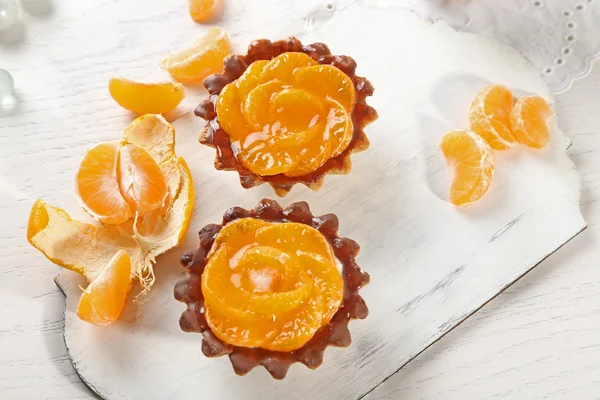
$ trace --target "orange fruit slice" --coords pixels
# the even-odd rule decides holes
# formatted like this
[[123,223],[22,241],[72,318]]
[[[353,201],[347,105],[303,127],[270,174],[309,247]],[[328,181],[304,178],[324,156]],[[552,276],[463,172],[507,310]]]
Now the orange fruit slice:
[[286,322],[279,327],[277,336],[261,346],[262,347],[272,351],[288,352],[296,350],[300,348],[306,344],[324,324],[323,321],[323,314],[320,309],[322,302],[315,298],[310,298],[305,303],[304,307],[298,309],[291,312],[286,315]]
[[288,222],[284,223],[277,223],[268,225],[257,230],[256,235],[256,241],[259,245],[270,246],[275,246],[279,249],[289,254],[295,254],[299,250],[306,253],[313,253],[325,257],[329,262],[334,263],[334,256],[331,247],[323,235],[315,229],[307,225],[299,223]]
[[258,140],[250,141],[246,140],[238,154],[238,158],[241,163],[257,175],[265,176],[276,175],[290,170],[298,161],[291,155],[294,154],[284,149],[273,149],[266,140]]
[[269,116],[274,145],[279,148],[299,147],[309,143],[316,135],[325,129],[325,111],[321,99],[309,92],[301,89],[291,88],[286,88],[276,93],[272,98],[269,107]]
[[293,85],[295,80],[294,75],[295,70],[299,68],[303,68],[319,64],[303,52],[285,52],[274,58],[264,67],[260,74],[259,79],[260,83],[271,81],[276,79],[287,85]]
[[164,176],[159,166],[149,153],[143,148],[134,144],[125,144],[120,148],[119,159],[119,185],[121,193],[131,208],[141,213],[145,213],[161,207],[167,194],[167,189]]
[[226,246],[221,246],[210,258],[203,272],[201,286],[205,301],[205,315],[212,332],[224,342],[240,346],[259,347],[266,339],[268,333],[271,328],[263,317],[239,308],[239,300],[236,296],[232,296],[233,288],[227,250]]
[[225,31],[221,28],[213,27],[208,30],[205,35],[199,38],[194,44],[187,48],[168,55],[163,58],[161,62],[163,68],[168,71],[175,80],[184,83],[199,83],[208,76],[221,71],[223,67],[223,61],[226,56],[230,54],[231,49],[228,37]]
[[350,77],[336,67],[329,65],[315,65],[304,68],[297,69],[294,73],[294,77],[297,85],[302,88],[324,97],[330,98],[340,103],[347,111],[351,113],[356,102],[356,92],[355,87]]
[[99,326],[111,324],[119,318],[124,307],[127,296],[131,286],[131,267],[130,258],[126,251],[119,250],[94,280],[90,283],[81,296],[77,308],[76,312],[79,318],[85,321]]
[[120,78],[112,78],[109,82],[109,91],[113,99],[121,106],[126,109],[138,114],[162,114],[174,110],[185,97],[185,92],[182,84],[168,82],[162,83],[142,83]]
[[324,139],[325,134],[321,133],[315,137],[309,146],[300,149],[296,156],[291,160],[293,161],[298,160],[292,163],[287,169],[281,172],[290,177],[296,177],[306,175],[317,170],[320,167],[330,158],[331,150],[330,143]]
[[214,252],[225,244],[230,255],[232,256],[237,253],[240,249],[255,242],[254,238],[257,230],[270,224],[260,219],[252,218],[241,218],[225,225],[219,232],[216,237],[210,252]]
[[134,212],[121,193],[118,181],[117,166],[120,147],[118,143],[100,143],[86,152],[77,172],[75,183],[77,195],[84,209],[97,220],[111,224],[121,224],[133,216]]
[[552,115],[552,111],[546,100],[538,96],[521,98],[517,101],[511,113],[511,124],[514,137],[517,141],[530,147],[539,149],[545,147],[549,141],[549,132],[547,124]]
[[219,126],[234,140],[241,140],[248,136],[252,131],[241,110],[241,106],[242,101],[240,97],[239,90],[235,83],[230,83],[223,88],[217,99],[216,108]]
[[336,101],[328,98],[325,103],[330,106],[325,122],[325,126],[320,135],[314,136],[310,142],[310,147],[301,149],[298,157],[300,161],[295,166],[284,172],[286,176],[294,177],[308,174],[318,169],[329,159],[337,156],[343,152],[351,142],[353,135],[353,124],[350,116],[344,107]]
[[182,165],[176,155],[175,150],[175,137],[176,133],[172,125],[165,120],[161,115],[146,114],[137,118],[124,129],[123,137],[126,143],[131,143],[146,149],[151,156],[158,164],[164,176],[167,186],[169,199],[174,199],[178,197],[182,184]]
[[240,98],[243,103],[251,90],[260,84],[259,77],[265,67],[269,62],[268,60],[258,60],[249,65],[241,76],[237,79],[236,84],[238,88]]
[[495,170],[495,159],[490,145],[478,135],[472,132],[463,130],[456,130],[448,133],[443,137],[440,146],[441,150],[447,161],[454,168],[454,175],[450,190],[450,201],[454,204],[460,206],[468,205],[480,199],[488,190],[492,180]]
[[268,106],[271,102],[273,98],[279,91],[283,89],[283,83],[276,79],[259,85],[249,92],[242,106],[242,111],[248,123],[257,131],[261,131],[265,125],[269,124]]
[[326,134],[329,138],[330,148],[329,158],[335,157],[342,153],[349,145],[353,136],[353,128],[352,119],[347,109],[340,103],[331,99],[327,101],[331,108],[327,117],[327,129]]
[[335,314],[339,308],[343,300],[344,294],[344,284],[342,276],[328,257],[314,253],[306,252],[299,252],[298,256],[300,264],[303,268],[310,271],[315,280],[315,290],[321,303],[322,311],[322,320],[321,325],[327,324]]
[[511,131],[511,126],[510,117],[514,102],[513,96],[509,89],[501,85],[492,85],[479,92],[472,103],[469,115],[471,130],[485,139],[494,150],[503,150],[512,147],[515,141]]
[[189,13],[193,20],[200,23],[205,22],[209,20],[214,16],[215,16],[222,4],[222,0],[189,0]]

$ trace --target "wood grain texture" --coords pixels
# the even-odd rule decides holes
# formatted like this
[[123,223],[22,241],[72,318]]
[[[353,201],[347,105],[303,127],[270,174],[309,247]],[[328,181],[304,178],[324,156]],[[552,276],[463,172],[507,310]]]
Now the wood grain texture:
[[[15,44],[0,43],[0,65],[14,73],[21,102],[16,114],[0,116],[0,189],[0,209],[3,226],[1,233],[2,242],[7,251],[3,256],[0,272],[5,279],[0,283],[0,309],[3,317],[0,322],[0,390],[11,398],[58,398],[63,399],[86,398],[90,396],[73,371],[65,355],[60,330],[63,299],[50,280],[57,270],[26,244],[23,232],[28,211],[33,199],[40,196],[56,204],[65,205],[65,193],[71,193],[73,173],[84,150],[96,141],[112,139],[130,119],[129,115],[118,109],[108,97],[104,83],[114,74],[147,74],[150,69],[148,61],[156,59],[170,48],[189,40],[202,30],[186,19],[184,7],[177,3],[146,2],[147,8],[141,9],[130,2],[113,3],[100,1],[53,3],[54,11],[48,16],[26,17],[25,41]],[[277,37],[281,34],[266,21],[265,26],[257,26],[265,36]],[[305,28],[301,19],[290,25],[284,34]],[[195,103],[200,96],[199,92],[190,97],[188,107]],[[97,52],[103,56],[102,64],[91,56]],[[149,38],[140,36],[141,31],[148,32]],[[576,118],[578,110],[573,110],[571,115]],[[252,7],[256,2],[244,2]],[[535,304],[540,311],[544,305]],[[454,382],[463,374],[457,373]],[[504,360],[505,367],[511,360]]]
[[581,234],[427,350],[366,397],[370,400],[413,399],[427,400],[440,399],[515,399],[589,400],[600,399],[600,276],[598,261],[600,257],[600,136],[598,108],[600,101],[600,68],[596,65],[589,76],[575,83],[568,92],[557,96],[557,107],[560,124],[574,141],[569,153],[582,175],[582,211],[589,227]]

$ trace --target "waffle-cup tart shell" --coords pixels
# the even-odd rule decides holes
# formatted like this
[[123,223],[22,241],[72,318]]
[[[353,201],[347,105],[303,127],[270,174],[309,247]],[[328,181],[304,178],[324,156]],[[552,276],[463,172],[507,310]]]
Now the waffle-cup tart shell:
[[[244,375],[257,366],[262,365],[276,379],[284,379],[291,364],[299,362],[314,370],[323,362],[323,353],[327,346],[346,347],[350,345],[352,339],[347,324],[354,319],[365,319],[368,314],[368,309],[358,290],[369,282],[369,275],[361,270],[354,260],[361,248],[354,240],[338,237],[338,218],[333,213],[314,217],[306,202],[298,202],[283,208],[274,200],[264,199],[254,209],[248,210],[238,207],[231,208],[225,213],[221,224],[209,224],[199,232],[200,246],[194,251],[184,253],[181,257],[181,263],[186,271],[186,277],[176,284],[174,292],[176,299],[186,304],[187,308],[182,314],[180,320],[180,328],[186,332],[195,332],[203,334],[202,351],[206,357],[216,357],[228,355],[235,372],[239,375]],[[223,226],[237,219],[251,217],[273,222],[297,222],[313,227],[323,235],[331,246],[336,257],[342,265],[342,274],[344,286],[344,296],[341,306],[328,324],[320,328],[304,346],[291,352],[279,352],[256,348],[233,346],[218,339],[212,332],[205,318],[204,299],[201,288],[201,277],[208,260],[209,252],[218,233]]]
[[[200,138],[200,143],[216,148],[215,169],[239,172],[241,185],[248,189],[266,182],[271,185],[278,196],[285,196],[296,183],[301,183],[313,190],[317,190],[323,185],[325,174],[348,174],[351,169],[351,153],[365,151],[369,146],[369,141],[364,132],[364,128],[378,118],[377,112],[366,103],[366,97],[373,95],[374,88],[367,79],[356,75],[356,62],[348,56],[332,55],[328,47],[322,43],[304,45],[296,38],[292,37],[281,41],[258,40],[251,43],[246,55],[229,55],[224,62],[224,72],[207,77],[203,83],[211,96],[199,104],[195,111],[196,115],[206,120],[206,127]],[[228,84],[239,78],[251,63],[258,60],[269,60],[285,52],[303,52],[320,64],[335,66],[351,78],[356,90],[357,101],[351,115],[353,124],[353,137],[347,148],[336,157],[330,159],[312,173],[297,177],[289,177],[283,174],[268,176],[259,176],[248,169],[238,160],[228,134],[219,126],[215,105],[221,90]]]

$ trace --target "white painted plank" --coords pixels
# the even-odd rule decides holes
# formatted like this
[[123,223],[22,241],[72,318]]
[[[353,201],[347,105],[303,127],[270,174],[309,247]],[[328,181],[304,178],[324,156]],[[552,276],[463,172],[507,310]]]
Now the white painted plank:
[[[108,95],[105,85],[109,77],[122,74],[132,77],[166,78],[153,65],[162,54],[191,40],[204,29],[189,21],[184,2],[146,2],[142,9],[134,1],[110,2],[97,1],[69,2],[53,1],[53,11],[50,15],[24,16],[26,37],[20,43],[8,45],[0,36],[0,66],[9,69],[15,76],[21,106],[15,115],[0,115],[0,215],[3,225],[0,234],[5,250],[0,267],[0,315],[0,331],[6,335],[0,342],[0,392],[11,398],[52,398],[63,399],[88,398],[89,392],[79,383],[65,356],[59,329],[47,330],[40,325],[57,326],[62,314],[62,299],[50,280],[57,269],[24,242],[25,223],[32,200],[40,196],[58,205],[71,204],[65,197],[71,194],[73,173],[85,149],[97,141],[114,139],[131,116],[116,107]],[[574,292],[585,291],[586,281],[595,282],[600,278],[590,262],[599,256],[587,247],[580,257],[561,256],[561,264],[569,264],[565,272],[551,271],[551,277],[539,283],[554,301],[549,307],[553,314],[577,328],[596,321],[592,305],[597,303],[597,291],[592,291],[583,299],[576,299]],[[594,203],[598,168],[595,153],[597,117],[585,104],[597,103],[593,81],[580,95],[565,101],[561,124],[568,132],[580,131],[586,145],[579,148],[587,191],[587,218],[596,218]],[[583,393],[557,377],[584,364],[594,352],[580,353],[570,350],[567,358],[552,358],[554,385],[566,393]],[[508,314],[490,315],[485,322],[496,320],[497,334],[502,334],[500,326],[526,325],[526,319],[518,319],[518,309]],[[553,348],[574,349],[568,332],[549,339],[541,350],[551,354]],[[259,35],[275,38],[303,29],[303,21],[298,22],[281,34],[267,26],[261,28]],[[519,369],[521,381],[525,386],[529,375],[536,380],[536,365],[531,361]],[[510,354],[534,354],[512,346],[506,359],[500,360],[498,368],[511,369]],[[103,63],[81,51],[91,43],[102,52]],[[586,373],[582,379],[582,387],[594,388],[595,378]],[[570,305],[583,303],[591,313],[577,314]],[[481,369],[494,368],[495,355],[489,355]],[[187,104],[189,108],[200,99],[201,93],[193,91]],[[532,314],[546,311],[545,304],[533,302]],[[459,369],[449,379],[457,381],[470,375]],[[437,386],[443,398],[449,398],[452,388]],[[574,288],[565,292],[557,282],[571,282]],[[540,324],[539,328],[531,327],[532,332],[546,332],[548,324]],[[474,340],[472,354],[486,344]],[[545,391],[537,389],[522,398],[532,398]],[[240,50],[247,39],[239,37],[234,41]],[[241,11],[234,5],[227,15]],[[419,398],[418,392],[412,392],[407,398]],[[568,252],[580,254],[579,246]],[[497,386],[487,385],[491,394]],[[256,2],[242,2],[251,8]],[[486,386],[484,378],[479,380],[481,386]]]
[[[372,313],[366,321],[351,324],[354,342],[350,348],[328,350],[325,363],[316,373],[295,365],[284,382],[274,382],[265,371],[255,370],[244,380],[233,375],[227,359],[208,360],[199,352],[200,336],[180,333],[176,322],[183,307],[172,300],[172,287],[180,276],[176,267],[176,251],[161,260],[157,268],[165,274],[151,295],[138,324],[132,308],[121,323],[102,331],[79,321],[73,312],[79,290],[71,274],[61,274],[61,284],[68,294],[65,341],[78,371],[98,393],[107,398],[123,399],[138,396],[196,398],[200,392],[207,398],[341,398],[361,396],[585,227],[579,211],[579,177],[565,151],[570,142],[555,128],[552,147],[545,152],[534,154],[520,150],[499,157],[499,171],[492,193],[476,206],[461,212],[434,195],[426,177],[438,172],[428,162],[442,134],[464,121],[471,97],[488,82],[501,82],[519,90],[552,98],[535,69],[511,49],[473,35],[457,34],[443,25],[428,25],[404,10],[368,8],[358,3],[342,10],[304,37],[326,41],[334,51],[351,55],[359,61],[360,72],[370,78],[378,91],[372,102],[381,117],[368,131],[373,147],[366,153],[355,157],[353,174],[328,178],[324,189],[314,193],[296,187],[284,203],[300,199],[308,200],[316,213],[335,212],[340,216],[342,233],[358,240],[364,246],[359,261],[371,275],[373,283],[363,291]],[[212,166],[213,150],[195,144],[203,122],[189,115],[175,123],[179,133],[179,152],[187,158],[195,175],[199,200],[192,227],[218,220],[225,207],[234,205],[251,206],[262,197],[272,195],[268,186],[245,192],[239,185],[235,174],[216,171]],[[378,30],[353,24],[358,17],[377,23]],[[388,42],[379,40],[382,36],[401,38],[390,53]],[[447,109],[446,104],[462,104],[463,108]],[[372,54],[386,54],[385,63]],[[196,239],[192,231],[189,244]]]

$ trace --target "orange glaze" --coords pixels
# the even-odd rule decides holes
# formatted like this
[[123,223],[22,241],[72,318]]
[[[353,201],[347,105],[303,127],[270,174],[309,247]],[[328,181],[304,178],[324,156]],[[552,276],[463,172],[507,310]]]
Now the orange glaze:
[[309,341],[321,327],[327,325],[342,303],[343,297],[343,279],[336,266],[332,249],[323,235],[312,227],[297,223],[274,223],[252,218],[243,218],[226,225],[218,234],[212,247],[208,262],[202,276],[202,291],[205,301],[206,319],[212,331],[220,340],[232,345],[246,347],[257,347],[274,351],[292,351],[301,347]]
[[251,171],[262,176],[282,174],[292,177],[306,175],[316,170],[328,160],[342,153],[349,146],[353,133],[353,128],[351,116],[356,100],[356,92],[352,80],[340,70],[330,65],[320,65],[304,53],[286,52],[269,61],[256,61],[249,66],[240,78],[224,87],[216,103],[216,110],[219,123],[230,137],[235,147],[239,150],[238,159]]

